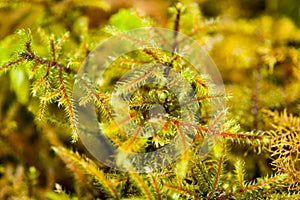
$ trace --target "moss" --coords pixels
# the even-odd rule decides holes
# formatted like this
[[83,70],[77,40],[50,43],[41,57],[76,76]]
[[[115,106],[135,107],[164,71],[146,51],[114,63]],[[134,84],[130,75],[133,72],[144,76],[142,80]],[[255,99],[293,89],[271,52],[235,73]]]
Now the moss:
[[[186,1],[170,5],[170,11],[165,28],[181,32],[198,42],[202,48],[208,51],[221,71],[227,95],[215,93],[216,84],[211,76],[200,71],[179,52],[182,37],[179,33],[171,34],[170,52],[157,48],[140,48],[115,58],[111,55],[112,61],[100,82],[79,73],[91,57],[93,50],[98,44],[116,36],[122,36],[138,47],[153,45],[153,40],[124,31],[147,26],[154,27],[158,26],[154,20],[134,8],[122,9],[108,7],[110,3],[100,1],[21,1],[13,3],[5,2],[0,3],[0,16],[9,13],[9,19],[0,34],[0,143],[0,199],[20,198],[29,199],[224,199],[299,199],[299,108],[300,76],[298,43],[300,39],[300,30],[289,18],[252,14],[250,6],[245,19],[237,11],[245,6],[234,1],[220,3],[217,11],[201,11],[201,3]],[[178,149],[164,152],[170,157],[160,159],[169,165],[159,169],[148,168],[141,172],[129,160],[132,153],[147,153],[161,150],[173,141],[177,142]],[[112,160],[124,170],[118,170],[97,159],[85,147],[84,141],[89,141],[93,149],[102,148],[100,156],[116,155]],[[128,115],[132,121],[129,127],[123,122],[124,116],[117,116],[116,113],[127,109],[117,95],[118,89],[123,91],[122,100],[129,104]],[[78,118],[80,104],[95,112],[96,127],[88,112]],[[214,107],[227,100],[227,107],[221,108],[211,116]],[[151,161],[134,157],[134,164],[146,163]],[[95,10],[102,10],[96,15],[100,19],[92,19],[94,25],[89,21]],[[181,102],[186,96],[190,97],[195,96],[192,102]],[[202,13],[219,16],[215,19],[208,19]],[[235,8],[227,11],[223,7],[230,4]],[[102,129],[102,136],[95,132],[94,127]],[[81,93],[73,93],[77,86],[81,87]],[[79,133],[83,130],[87,132],[80,140]],[[92,75],[98,76],[97,64]],[[215,66],[211,61],[201,65]],[[0,24],[4,23],[5,18],[1,17]],[[107,142],[98,142],[105,137]],[[186,50],[194,47],[188,44]],[[119,105],[111,104],[112,99]],[[161,69],[154,66],[165,65]],[[87,120],[81,125],[79,120]],[[147,127],[146,132],[139,127]],[[179,94],[170,90],[179,90]],[[176,79],[167,80],[171,76]],[[77,94],[83,95],[78,99]]]

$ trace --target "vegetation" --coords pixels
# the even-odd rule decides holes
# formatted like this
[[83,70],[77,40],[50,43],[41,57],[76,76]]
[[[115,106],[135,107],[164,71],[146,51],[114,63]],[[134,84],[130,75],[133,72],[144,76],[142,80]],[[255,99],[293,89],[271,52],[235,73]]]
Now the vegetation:
[[[0,85],[0,199],[231,199],[300,199],[300,141],[299,97],[300,93],[300,30],[296,23],[299,16],[292,10],[289,14],[287,9],[277,12],[279,1],[257,0],[247,7],[237,0],[205,1],[194,2],[186,0],[180,2],[164,1],[150,1],[145,5],[133,0],[131,4],[121,1],[89,1],[71,0],[25,1],[0,1]],[[140,49],[114,59],[105,73],[103,83],[93,83],[77,74],[89,54],[101,41],[140,27],[162,27],[183,33],[196,41],[209,52],[221,72],[227,94],[214,94],[211,77],[197,73],[196,69],[176,52],[177,43],[171,52],[155,49]],[[192,128],[196,132],[190,147],[181,146],[184,150],[175,163],[162,168],[141,173],[129,165],[122,171],[107,166],[92,156],[82,143],[79,136],[82,128],[77,116],[78,112],[74,102],[73,89],[79,81],[86,95],[80,101],[81,106],[94,102],[99,124],[105,136],[117,147],[130,152],[150,152],[160,149],[181,133],[181,126]],[[128,76],[129,80],[116,84],[129,94],[133,88],[141,88],[130,95],[130,115],[134,124],[141,126],[150,126],[148,113],[152,105],[163,104],[166,110],[165,123],[161,130],[151,137],[138,137],[141,132],[127,136],[115,123],[110,102],[117,80],[132,69],[140,70],[140,76]],[[145,64],[164,64],[182,76],[193,88],[200,117],[196,118],[193,113],[181,113],[179,99],[169,89],[156,83],[142,86],[152,68],[145,68]],[[217,139],[211,150],[203,157],[199,152],[205,140],[212,132]],[[210,107],[223,100],[227,100],[225,109],[211,117]],[[144,41],[134,35],[126,35],[128,40],[139,45]],[[170,72],[156,70],[156,74],[161,77]],[[119,164],[123,165],[124,159],[118,159]],[[185,122],[198,120],[194,124]],[[256,13],[253,8],[261,8]],[[291,0],[286,3],[298,3]],[[245,12],[240,12],[241,8],[245,8]],[[127,155],[117,155],[122,158]]]

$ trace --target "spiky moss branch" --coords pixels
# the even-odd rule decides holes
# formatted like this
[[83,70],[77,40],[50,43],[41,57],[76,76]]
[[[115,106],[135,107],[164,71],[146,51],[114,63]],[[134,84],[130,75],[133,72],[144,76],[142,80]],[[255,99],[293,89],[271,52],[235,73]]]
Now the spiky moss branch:
[[[5,70],[13,66],[18,65],[25,62],[32,62],[33,64],[30,71],[30,78],[33,78],[35,82],[32,87],[32,93],[35,97],[39,92],[40,104],[40,108],[39,115],[38,119],[42,120],[48,103],[58,102],[58,106],[64,106],[66,115],[69,119],[73,133],[72,137],[74,142],[78,140],[78,129],[76,124],[75,111],[73,105],[69,84],[73,81],[71,69],[57,62],[58,57],[61,53],[60,50],[62,45],[68,36],[68,34],[66,34],[55,44],[54,40],[50,40],[50,50],[52,57],[52,61],[41,57],[32,51],[31,45],[31,41],[27,41],[25,45],[25,51],[19,53],[19,57],[16,61],[12,61],[1,67],[0,66],[0,71]],[[43,76],[40,79],[39,76]]]
[[244,180],[245,172],[244,167],[245,163],[242,160],[238,159],[235,163],[235,174],[236,172],[237,181],[239,185],[239,190],[243,190],[245,186]]
[[[183,126],[194,128],[197,130],[200,135],[205,136],[208,134],[211,134],[227,140],[230,140],[231,142],[240,144],[241,143],[247,144],[258,148],[259,152],[267,145],[269,144],[270,137],[267,136],[262,132],[259,134],[251,132],[235,132],[220,130],[214,130],[210,127],[207,127],[200,125],[184,122],[175,119],[169,118],[168,120],[172,121],[173,123],[177,123]],[[195,139],[197,140],[198,136],[196,135]]]
[[222,151],[220,152],[216,154],[219,154],[220,153],[219,158],[218,164],[217,166],[217,170],[215,174],[214,180],[210,193],[208,195],[208,200],[209,200],[214,196],[219,184],[220,184],[220,178],[222,171],[224,167],[223,164],[224,166],[225,160],[225,154],[226,150],[225,146],[221,145],[224,146],[220,148],[222,148]]
[[135,182],[136,182],[143,193],[148,200],[153,200],[155,199],[152,192],[150,191],[148,186],[146,185],[144,181],[133,169],[129,167],[128,169],[130,174],[133,178]]
[[0,72],[5,70],[13,66],[23,62],[24,61],[26,60],[23,58],[19,58],[19,59],[8,63],[2,66],[0,66]]
[[151,179],[152,184],[155,190],[156,196],[157,194],[157,200],[161,200],[162,198],[160,192],[161,194],[160,189],[155,176],[153,173],[149,173],[148,175]]
[[[86,159],[82,158],[78,153],[72,153],[74,152],[68,150],[63,147],[53,147],[53,149],[67,165],[77,176],[81,177],[80,173],[78,176],[78,170],[83,171],[94,178],[95,180],[103,186],[110,195],[116,199],[119,199],[119,195],[116,189],[111,181],[107,179],[106,175],[100,170],[98,169],[97,165],[90,160],[86,158]],[[85,181],[86,180],[82,179],[81,180],[85,182]]]
[[88,81],[83,78],[79,77],[77,77],[77,79],[84,87],[83,89],[86,91],[87,95],[79,100],[81,105],[87,104],[93,98],[96,105],[96,106],[101,108],[101,114],[105,115],[107,120],[110,121],[113,119],[112,112],[111,114],[111,109],[108,104],[108,99],[109,101],[110,97],[109,95],[102,94],[94,88],[92,84]]
[[[253,182],[254,183],[248,183],[248,186],[244,187],[244,189],[241,189],[235,192],[216,198],[219,200],[224,200],[230,198],[243,198],[250,194],[255,195],[253,194],[257,193],[256,197],[265,197],[272,196],[272,190],[276,190],[276,184],[278,184],[278,185],[282,183],[287,179],[287,175],[285,174],[280,174],[269,178],[267,177],[264,179],[257,181],[257,183]],[[265,189],[265,190],[262,189],[266,188]],[[263,191],[258,191],[261,190]]]
[[196,195],[189,191],[188,191],[185,189],[181,187],[176,186],[168,184],[164,184],[163,187],[171,190],[177,191],[183,194],[188,197],[190,197],[194,199],[200,199],[200,198],[196,196]]
[[71,95],[68,92],[68,91],[65,81],[63,77],[63,68],[60,68],[59,72],[60,90],[62,93],[62,97],[59,102],[60,103],[62,103],[66,108],[66,115],[69,117],[73,131],[73,136],[72,134],[73,142],[76,142],[78,139],[78,133],[76,121],[75,112],[73,108],[73,103],[71,99]]
[[[167,52],[162,52],[158,49],[149,49],[145,48],[141,50],[141,53],[143,53],[148,56],[149,56],[149,58],[158,63],[172,67],[173,62],[174,60],[179,58],[179,56],[177,54],[171,55],[171,59],[170,60],[166,60],[164,54]],[[148,41],[145,41],[134,36],[127,34],[125,34],[119,30],[112,27],[110,27],[106,29],[107,32],[115,36],[122,38],[139,45],[142,46],[147,46],[149,45]],[[163,40],[165,36],[162,35]]]

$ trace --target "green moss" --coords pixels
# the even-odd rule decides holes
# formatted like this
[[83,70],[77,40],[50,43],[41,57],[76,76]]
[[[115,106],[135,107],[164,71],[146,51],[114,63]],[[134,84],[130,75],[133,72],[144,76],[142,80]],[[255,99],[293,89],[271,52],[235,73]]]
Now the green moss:
[[[300,54],[299,50],[300,30],[289,18],[248,14],[254,18],[239,18],[242,6],[237,1],[221,2],[217,12],[208,11],[219,17],[215,19],[206,19],[198,3],[186,1],[171,7],[165,28],[174,29],[184,33],[196,40],[210,53],[220,70],[227,90],[227,97],[214,95],[211,78],[205,74],[199,74],[191,64],[176,54],[176,35],[174,35],[173,52],[156,49],[140,49],[117,58],[112,62],[101,83],[94,85],[85,77],[78,77],[77,72],[87,56],[98,43],[110,37],[132,29],[150,26],[161,26],[140,11],[130,8],[109,7],[104,1],[56,1],[15,2],[0,2],[0,24],[6,23],[0,34],[0,123],[0,199],[24,198],[29,199],[190,199],[299,199],[299,138]],[[141,87],[128,97],[130,105],[129,112],[135,125],[152,127],[148,117],[157,114],[155,110],[165,110],[165,120],[158,120],[161,130],[150,136],[139,138],[133,134],[128,137],[115,121],[110,105],[111,95],[119,78],[133,69],[139,70],[139,74],[127,74],[127,80],[119,81],[117,86],[128,94],[150,77],[157,82],[162,81],[165,75],[173,72],[155,69],[144,64],[164,64],[183,77],[194,89],[199,118],[190,113],[183,113],[180,109],[180,98],[161,85],[151,84]],[[80,104],[87,105],[94,103],[99,125],[105,136],[117,147],[124,150],[118,154],[116,161],[127,167],[127,171],[120,171],[106,166],[90,155],[78,137],[79,128],[92,132],[86,136],[96,150],[100,146],[93,138],[93,130],[88,127],[78,127],[76,107],[72,97],[74,84],[81,81],[85,83],[84,91],[87,95],[80,99]],[[182,119],[199,120],[194,124],[187,124],[193,127],[196,133],[191,145],[173,165],[146,173],[139,173],[129,164],[125,162],[131,152],[147,153],[158,150],[170,143],[176,135],[180,136]],[[210,117],[211,106],[219,100],[226,98],[228,108]],[[214,135],[207,145],[215,144],[209,153],[201,148],[209,132]],[[99,21],[106,27],[89,27],[89,21],[100,15]],[[126,39],[141,46],[137,37],[129,34]],[[178,136],[179,148],[186,148],[183,144]],[[3,15],[8,13],[11,17],[7,22]],[[154,79],[149,71],[154,73],[160,78]],[[23,11],[24,17],[18,15]],[[215,130],[215,125],[221,129]]]

